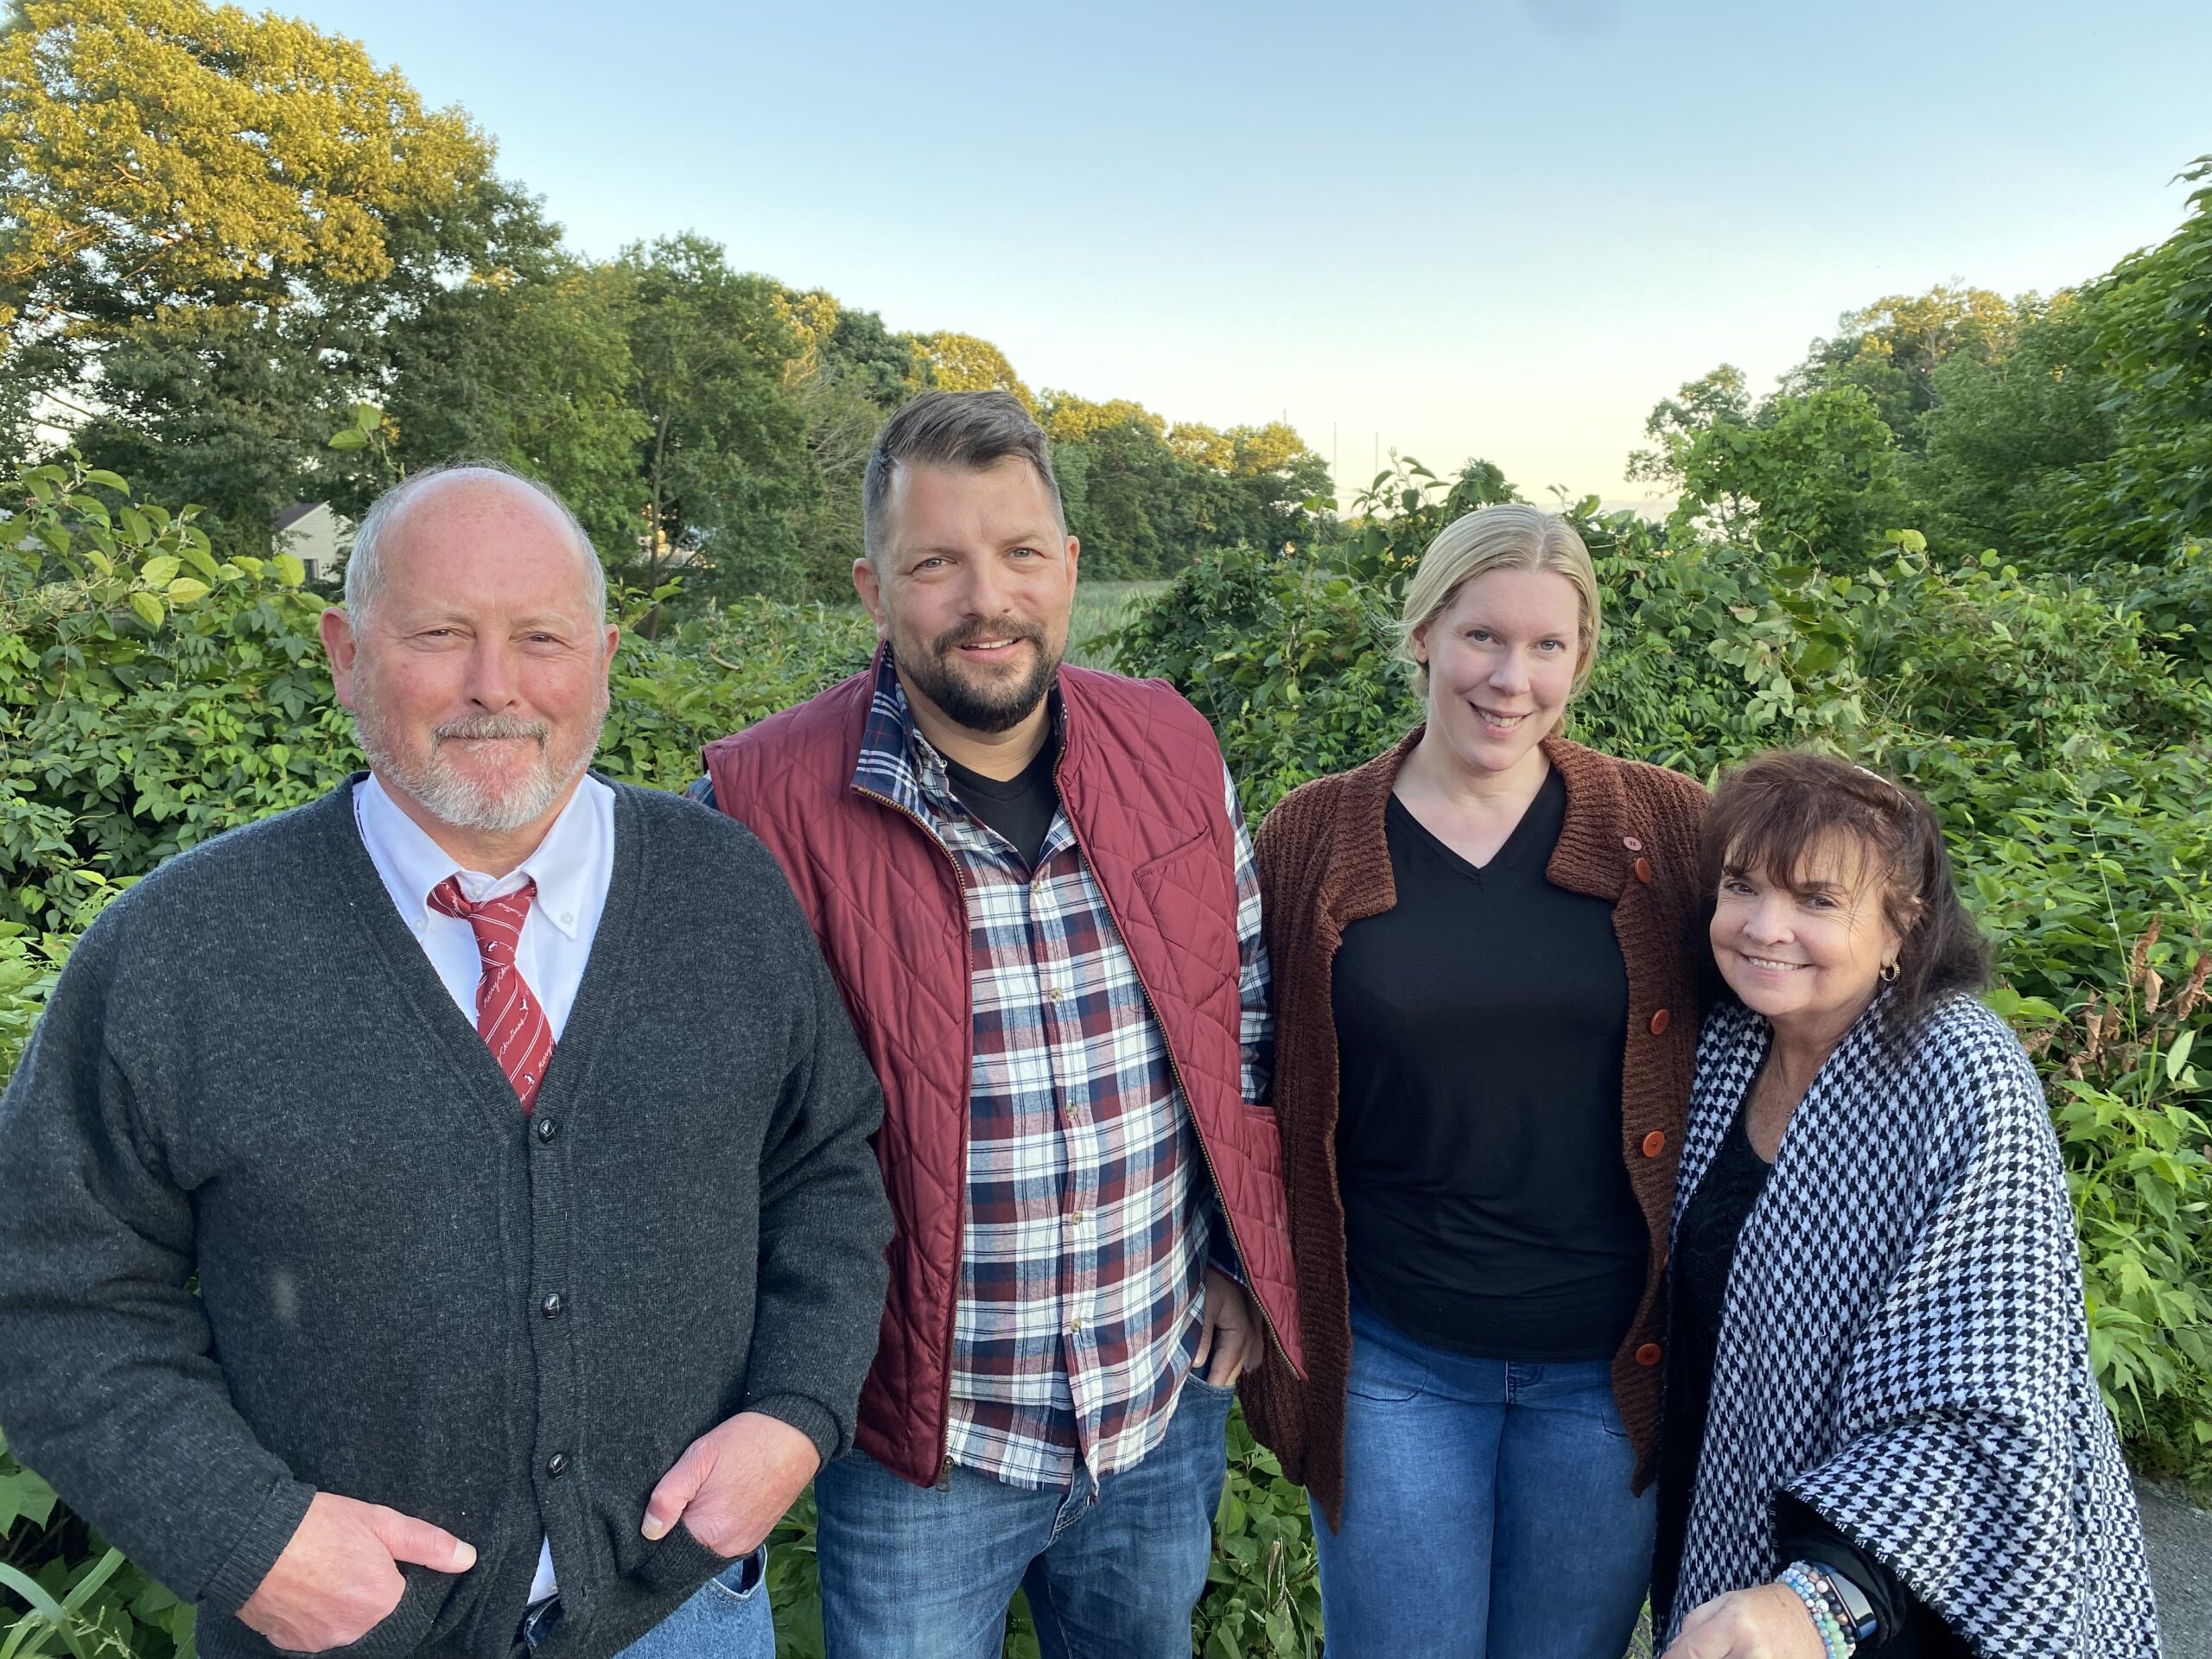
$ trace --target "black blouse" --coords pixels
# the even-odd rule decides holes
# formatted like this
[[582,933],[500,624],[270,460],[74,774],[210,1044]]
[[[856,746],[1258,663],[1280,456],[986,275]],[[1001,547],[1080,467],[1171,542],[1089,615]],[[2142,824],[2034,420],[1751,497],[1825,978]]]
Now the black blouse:
[[[1690,1502],[1707,1412],[1728,1281],[1740,1234],[1772,1171],[1750,1142],[1746,1119],[1749,1090],[1745,1103],[1682,1214],[1671,1263],[1671,1325],[1661,1450],[1658,1523],[1651,1595],[1656,1621],[1664,1622],[1674,1599],[1684,1548]],[[1969,1650],[1878,1559],[1854,1545],[1808,1506],[1785,1494],[1777,1510],[1778,1559],[1813,1560],[1848,1577],[1866,1594],[1879,1624],[1878,1634],[1859,1651],[1892,1659],[1963,1659]]]

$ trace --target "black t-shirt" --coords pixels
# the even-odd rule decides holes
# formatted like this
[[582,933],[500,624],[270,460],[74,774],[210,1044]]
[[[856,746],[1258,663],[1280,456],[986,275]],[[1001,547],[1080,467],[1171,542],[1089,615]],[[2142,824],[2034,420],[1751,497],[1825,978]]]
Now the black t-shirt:
[[973,817],[1005,839],[1033,869],[1059,805],[1053,773],[1061,747],[1054,734],[1019,775],[1009,780],[999,780],[982,776],[946,757],[944,760],[950,788]]
[[1395,797],[1386,807],[1386,836],[1396,886],[1395,909],[1348,925],[1335,960],[1332,999],[1340,1060],[1338,1157],[1351,1284],[1377,1315],[1419,1341],[1479,1357],[1529,1363],[1611,1357],[1633,1319],[1644,1282],[1649,1236],[1623,1166],[1621,1095],[1629,993],[1609,903],[1554,886],[1544,874],[1565,819],[1566,787],[1554,770],[1504,845],[1486,866],[1472,866],[1426,830]]

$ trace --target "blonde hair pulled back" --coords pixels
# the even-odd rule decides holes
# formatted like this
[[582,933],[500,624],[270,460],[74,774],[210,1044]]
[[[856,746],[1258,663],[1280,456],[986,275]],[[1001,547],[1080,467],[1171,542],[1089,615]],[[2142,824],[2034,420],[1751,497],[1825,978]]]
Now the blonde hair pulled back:
[[1494,569],[1549,572],[1566,577],[1577,591],[1580,612],[1577,668],[1570,695],[1580,693],[1597,659],[1601,620],[1599,593],[1591,556],[1579,534],[1560,517],[1526,504],[1485,505],[1446,525],[1425,550],[1407,591],[1399,632],[1401,656],[1411,665],[1414,688],[1425,699],[1428,690],[1427,668],[1413,656],[1413,634],[1433,625],[1452,604],[1468,582]]

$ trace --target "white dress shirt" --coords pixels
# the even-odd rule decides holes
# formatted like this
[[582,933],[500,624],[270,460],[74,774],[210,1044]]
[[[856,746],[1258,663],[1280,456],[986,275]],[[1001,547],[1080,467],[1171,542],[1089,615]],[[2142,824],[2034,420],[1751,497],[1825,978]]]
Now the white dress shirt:
[[[357,822],[366,849],[402,919],[420,944],[448,992],[473,1027],[482,961],[470,923],[431,908],[429,894],[449,876],[456,876],[463,896],[473,904],[513,892],[534,879],[537,887],[516,947],[518,969],[539,1000],[557,1046],[579,987],[611,882],[614,842],[613,790],[588,774],[532,854],[511,874],[497,878],[463,868],[397,804],[373,773],[353,791]],[[556,1586],[549,1542],[543,1541],[529,1599],[536,1602],[555,1594]]]

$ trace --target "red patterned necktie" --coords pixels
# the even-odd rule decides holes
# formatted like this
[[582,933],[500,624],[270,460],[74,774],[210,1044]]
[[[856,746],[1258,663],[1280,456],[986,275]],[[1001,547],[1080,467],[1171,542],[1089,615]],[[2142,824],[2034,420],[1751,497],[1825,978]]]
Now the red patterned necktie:
[[523,925],[535,893],[534,880],[513,893],[474,904],[463,898],[457,876],[448,876],[429,894],[429,906],[444,914],[467,921],[473,929],[480,955],[481,974],[476,993],[477,1029],[513,1087],[525,1115],[531,1112],[555,1044],[548,1016],[518,969],[516,953]]

